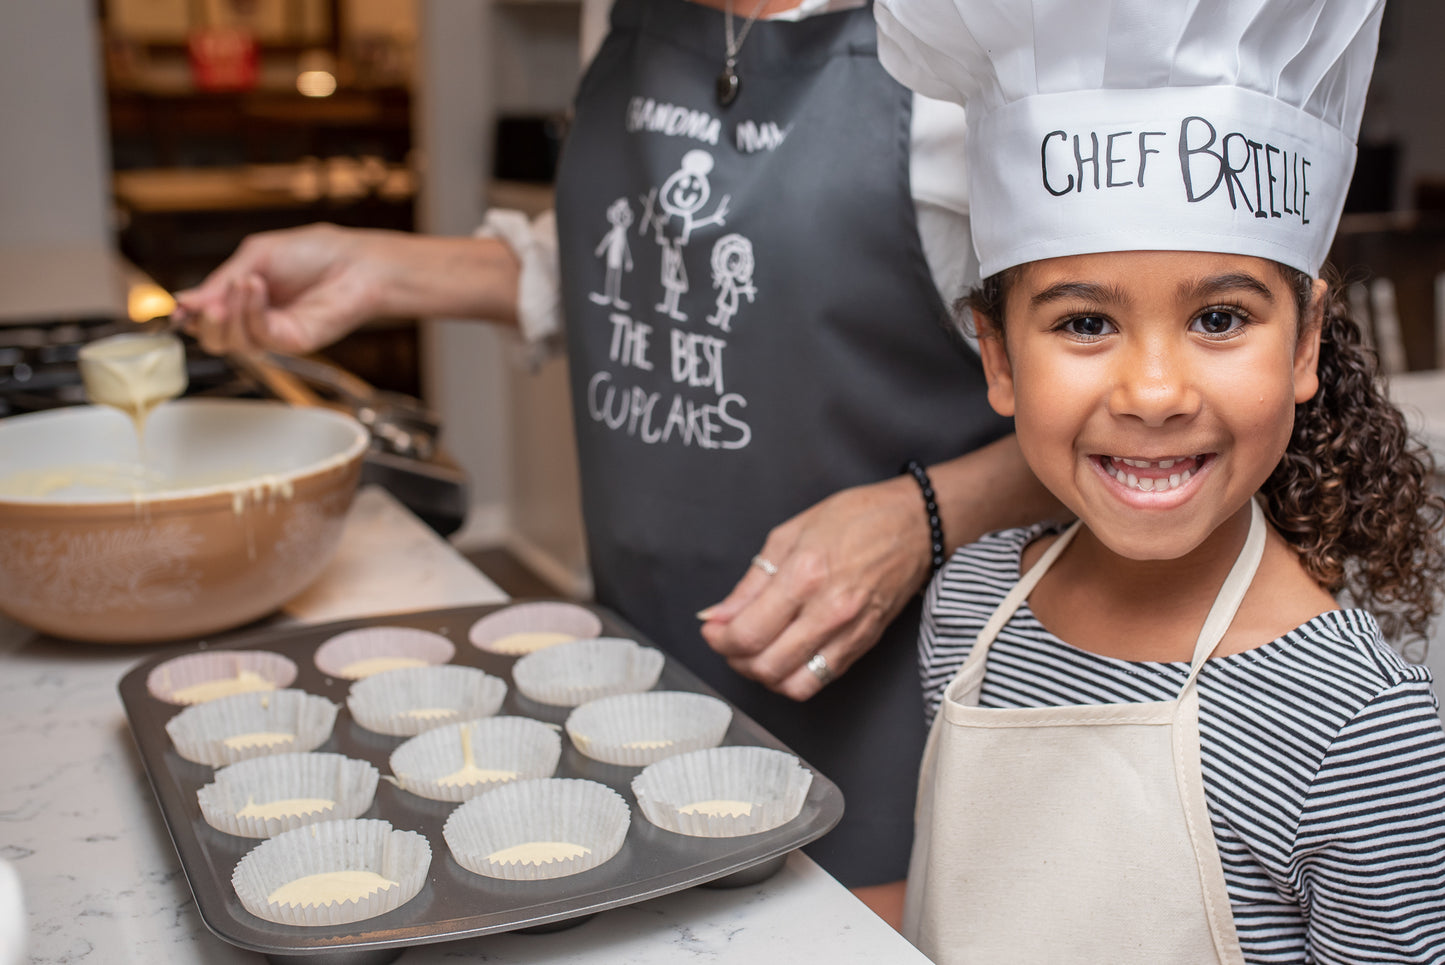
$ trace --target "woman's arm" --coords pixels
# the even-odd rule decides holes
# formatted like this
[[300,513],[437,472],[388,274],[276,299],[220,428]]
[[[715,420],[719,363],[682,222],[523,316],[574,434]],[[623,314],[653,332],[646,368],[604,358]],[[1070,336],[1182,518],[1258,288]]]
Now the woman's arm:
[[516,321],[520,262],[508,244],[495,238],[445,237],[317,224],[248,236],[233,255],[196,287],[175,296],[187,328],[213,353],[270,350],[303,354],[335,341],[372,317],[437,317],[485,319],[513,325]]

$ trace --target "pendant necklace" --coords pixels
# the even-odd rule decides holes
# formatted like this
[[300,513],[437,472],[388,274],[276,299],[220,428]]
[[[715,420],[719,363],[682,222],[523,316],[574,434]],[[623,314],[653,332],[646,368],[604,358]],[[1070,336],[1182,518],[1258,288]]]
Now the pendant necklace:
[[724,67],[717,77],[715,83],[716,98],[721,106],[726,107],[734,101],[739,91],[740,81],[735,69],[737,56],[751,28],[760,15],[769,0],[760,0],[753,11],[746,20],[740,32],[734,36],[733,0],[725,0],[725,26],[726,58]]

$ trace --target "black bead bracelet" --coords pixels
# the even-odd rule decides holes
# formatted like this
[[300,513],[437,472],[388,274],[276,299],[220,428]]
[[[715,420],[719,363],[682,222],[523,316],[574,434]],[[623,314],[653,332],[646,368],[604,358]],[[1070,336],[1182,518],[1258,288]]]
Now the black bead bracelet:
[[931,550],[931,572],[937,572],[945,561],[945,548],[942,524],[935,493],[924,466],[916,460],[909,460],[902,468],[901,472],[912,476],[920,487],[924,501],[930,530]]

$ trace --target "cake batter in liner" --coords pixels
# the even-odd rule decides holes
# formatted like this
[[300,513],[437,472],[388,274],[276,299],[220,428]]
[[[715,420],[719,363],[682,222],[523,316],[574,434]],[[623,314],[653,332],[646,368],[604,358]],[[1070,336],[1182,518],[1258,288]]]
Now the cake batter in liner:
[[353,683],[347,701],[348,710],[359,725],[371,731],[392,736],[409,737],[443,725],[493,716],[500,709],[508,690],[506,682],[479,669],[456,664],[398,669],[379,673]]
[[[182,655],[157,666],[147,675],[146,684],[150,695],[167,703],[179,705],[190,705],[238,693],[288,688],[296,679],[298,670],[295,662],[280,654],[262,650],[235,651],[231,650],[215,650]],[[205,696],[207,690],[217,691],[214,696]],[[235,689],[224,692],[228,686]]]
[[[402,789],[425,798],[443,801],[463,801],[511,781],[550,777],[555,771],[561,756],[561,737],[553,727],[531,718],[507,716],[476,720],[434,728],[404,742],[391,755],[388,762],[395,780]],[[444,780],[463,771],[468,765],[480,772],[474,780],[455,783]]]
[[[670,757],[648,766],[630,783],[644,816],[656,826],[676,833],[699,837],[734,837],[767,831],[793,820],[800,812],[813,777],[793,754],[756,746],[737,746],[706,749]],[[748,805],[747,813],[710,813],[706,805],[736,802]]]
[[[339,707],[330,701],[297,688],[229,696],[188,707],[167,721],[165,728],[179,754],[187,760],[217,767],[256,757],[315,750],[330,737]],[[243,738],[260,735],[289,735],[289,740],[242,742]]]
[[560,601],[538,601],[516,604],[493,612],[477,620],[468,632],[469,641],[480,650],[511,656],[520,656],[553,644],[595,637],[602,632],[601,618],[585,607]]
[[[455,809],[444,824],[443,837],[458,864],[477,875],[518,881],[549,879],[580,873],[605,863],[621,849],[630,823],[630,809],[621,795],[603,784],[574,778],[551,778],[514,782],[475,797]],[[531,860],[517,852],[533,846],[560,853],[559,857]]]
[[723,701],[704,694],[679,691],[654,691],[616,695],[589,702],[575,709],[566,720],[565,728],[572,742],[583,755],[606,763],[640,767],[677,754],[717,746],[722,740],[732,720],[732,709]]
[[521,694],[537,702],[564,707],[572,707],[612,695],[646,691],[655,685],[660,676],[665,660],[661,651],[624,638],[602,637],[559,644],[520,658],[512,668],[513,683]]
[[[371,807],[379,779],[379,771],[368,762],[332,753],[289,753],[251,759],[217,770],[211,783],[199,788],[197,798],[203,818],[210,826],[228,834],[254,838],[269,838],[297,827],[332,820],[357,818]],[[239,814],[251,803],[260,805],[303,799],[328,800],[330,805],[306,812],[272,816]]]
[[[232,875],[232,884],[244,907],[255,916],[280,924],[303,926],[331,926],[368,919],[396,909],[414,897],[425,884],[431,861],[431,848],[425,836],[415,832],[395,829],[386,820],[361,819],[324,822],[286,831],[259,844],[238,862]],[[302,877],[340,871],[370,871],[394,883],[355,900],[317,904],[274,902],[267,897],[277,889]]]
[[449,639],[435,632],[400,626],[369,626],[343,632],[327,640],[318,647],[313,657],[316,667],[329,676],[350,680],[356,680],[387,670],[449,663],[455,654],[455,646]]

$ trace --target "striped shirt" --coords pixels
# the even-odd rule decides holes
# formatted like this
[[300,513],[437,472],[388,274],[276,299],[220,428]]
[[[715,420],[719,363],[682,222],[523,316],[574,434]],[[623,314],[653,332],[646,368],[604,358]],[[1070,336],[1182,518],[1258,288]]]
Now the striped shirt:
[[[1197,678],[1202,771],[1208,805],[1244,958],[1251,963],[1445,963],[1445,736],[1427,668],[1406,662],[1384,644],[1374,618],[1361,610],[1328,611],[1257,649],[1209,660]],[[980,702],[985,707],[1032,707],[1157,701],[1176,698],[1189,673],[1188,662],[1132,662],[1081,651],[1051,635],[1024,602],[1000,633],[989,654]],[[1018,578],[1022,548],[1051,527],[1039,526],[993,534],[953,555],[929,588],[920,638],[920,669],[930,721],[982,627]]]

